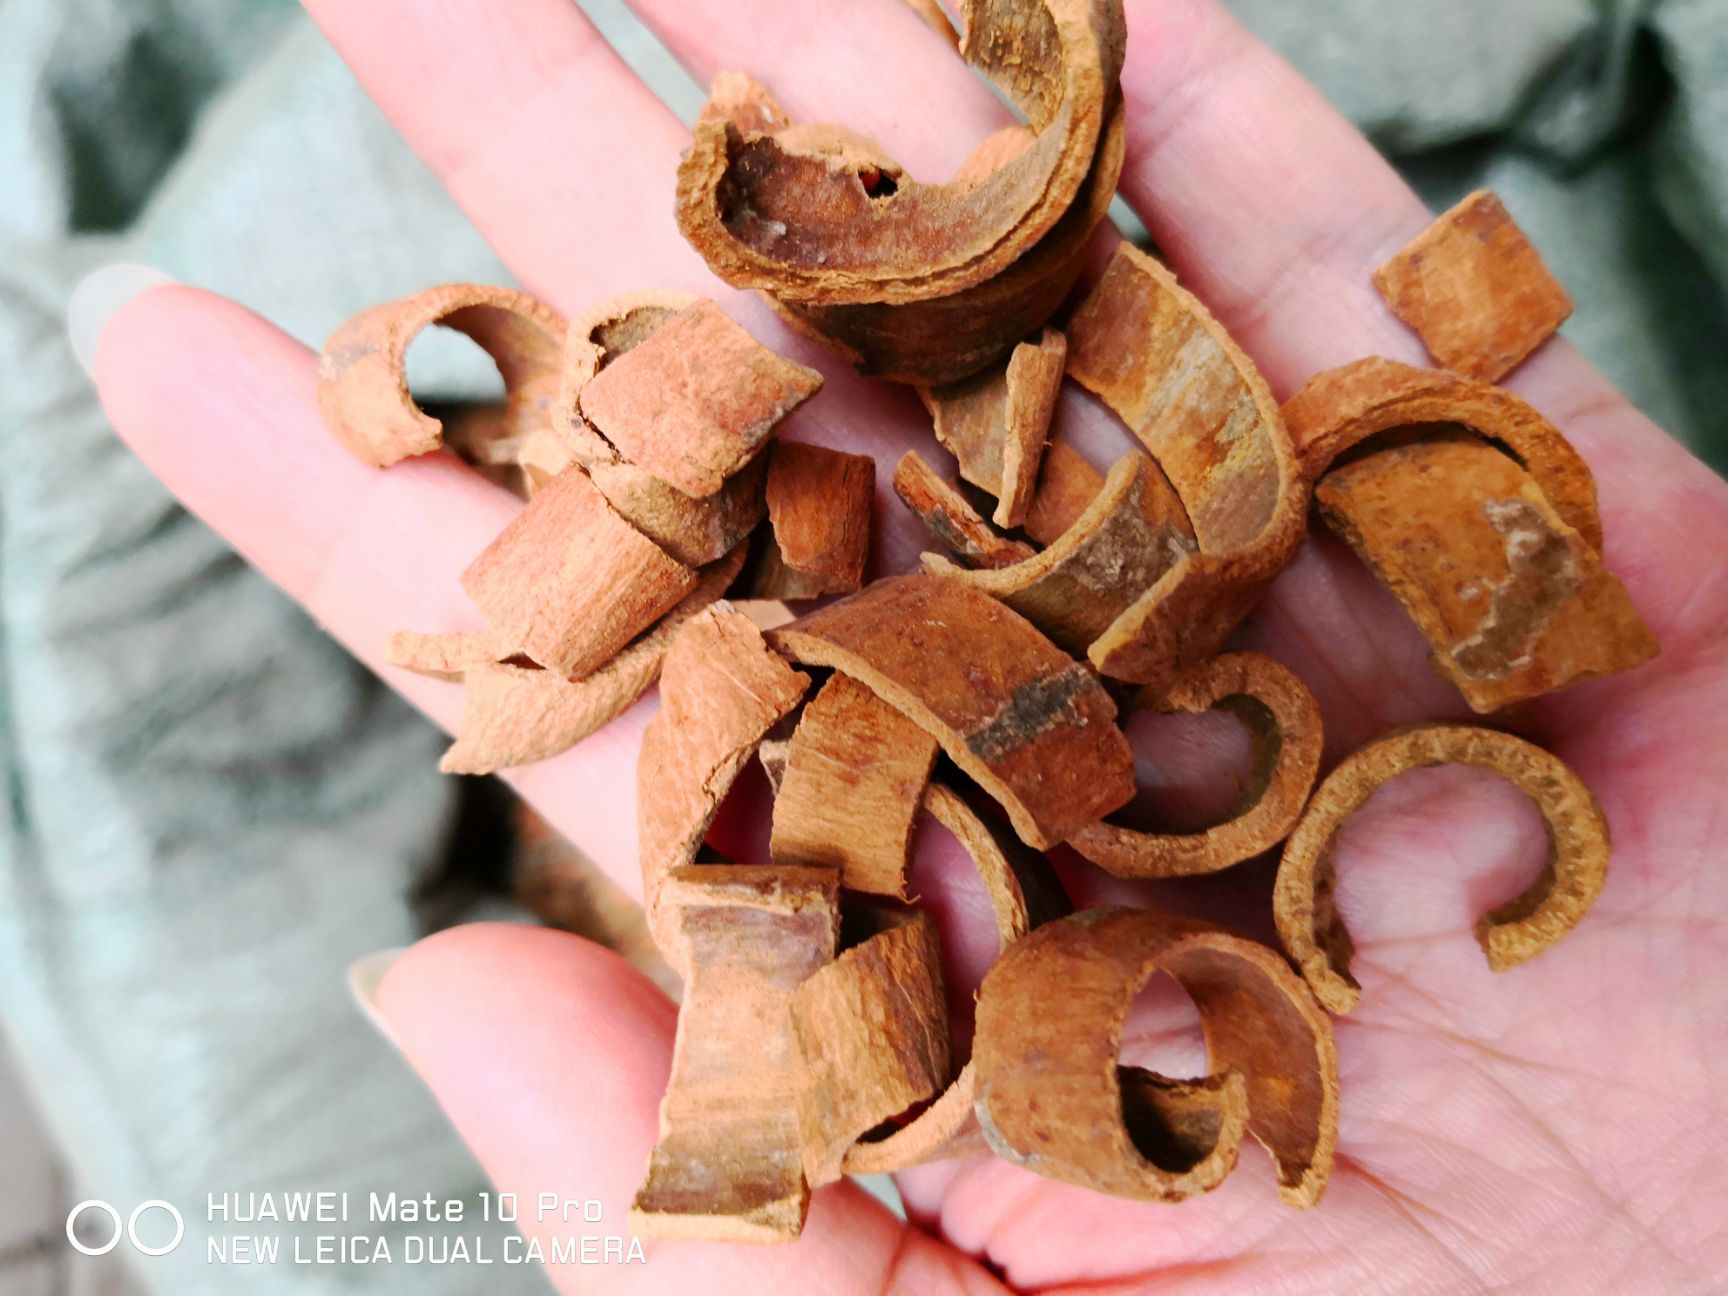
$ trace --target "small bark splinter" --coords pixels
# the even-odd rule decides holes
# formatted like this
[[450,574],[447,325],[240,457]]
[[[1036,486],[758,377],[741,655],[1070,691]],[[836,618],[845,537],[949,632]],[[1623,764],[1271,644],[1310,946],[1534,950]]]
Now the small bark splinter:
[[1001,568],[1030,559],[1035,551],[1028,544],[999,535],[956,488],[942,478],[916,451],[907,451],[898,463],[893,480],[894,489],[908,509],[921,520],[934,537],[964,566],[976,568]]

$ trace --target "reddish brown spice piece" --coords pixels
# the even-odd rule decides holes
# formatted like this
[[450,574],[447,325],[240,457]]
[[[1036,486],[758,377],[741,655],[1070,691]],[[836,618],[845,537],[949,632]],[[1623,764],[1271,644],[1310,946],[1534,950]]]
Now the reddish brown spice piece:
[[630,1228],[637,1236],[765,1243],[791,1242],[802,1228],[808,1204],[798,1117],[799,1067],[790,1009],[796,988],[834,958],[838,932],[838,903],[832,870],[729,865],[678,867],[665,879],[662,947],[685,979],[670,1076],[660,1112],[660,1134],[630,1211]]
[[1608,830],[1600,809],[1584,783],[1557,757],[1514,735],[1472,726],[1436,724],[1395,731],[1352,754],[1323,781],[1285,847],[1274,890],[1274,915],[1283,945],[1322,1003],[1334,1013],[1348,1013],[1360,999],[1360,986],[1349,973],[1354,944],[1335,906],[1334,851],[1338,829],[1380,786],[1408,770],[1440,764],[1462,764],[1491,770],[1510,780],[1531,799],[1546,821],[1549,853],[1542,873],[1532,887],[1482,916],[1474,931],[1492,969],[1499,972],[1536,956],[1560,940],[1589,910],[1605,883],[1609,850]]
[[509,441],[547,424],[557,388],[566,323],[554,310],[521,292],[475,284],[447,284],[364,310],[337,329],[326,342],[319,366],[318,402],[325,421],[347,449],[362,461],[380,467],[435,450],[442,444],[442,424],[419,409],[409,390],[404,363],[409,345],[426,326],[437,324],[462,332],[482,347],[495,362],[507,386],[504,407],[484,421],[482,441]]
[[[1061,440],[1051,440],[1046,446],[1039,473],[1023,524],[1023,530],[1038,545],[1050,545],[1073,525],[1102,488],[1105,475]],[[1191,537],[1192,532],[1178,503],[1175,513],[1181,518],[1182,529]],[[1169,498],[1175,498],[1171,488]]]
[[1162,697],[1143,692],[1134,704],[1169,712],[1197,713],[1213,707],[1231,712],[1249,729],[1253,744],[1255,769],[1241,796],[1241,807],[1231,818],[1201,832],[1177,834],[1148,833],[1100,820],[1069,839],[1071,847],[1117,877],[1168,877],[1215,872],[1252,858],[1284,839],[1299,819],[1315,780],[1323,745],[1322,718],[1314,697],[1297,676],[1268,656],[1248,652],[1223,654],[1194,669]]
[[1572,301],[1494,193],[1482,189],[1467,196],[1374,272],[1374,284],[1393,311],[1415,331],[1441,366],[1478,381],[1497,382],[1553,335],[1572,312]]
[[999,568],[1031,558],[1035,551],[1027,544],[1001,536],[983,519],[959,491],[939,476],[916,451],[908,451],[899,461],[893,479],[894,488],[904,504],[961,563],[969,567]]
[[576,392],[580,413],[629,461],[694,498],[710,497],[761,448],[777,424],[819,389],[822,376],[763,347],[711,302],[699,301],[670,318],[603,368]]
[[908,575],[883,581],[768,635],[771,644],[797,661],[838,669],[857,679],[936,738],[950,758],[1003,806],[1023,841],[1044,850],[1133,796],[1132,756],[1115,720],[1116,708],[1093,673],[1064,654],[1027,622],[998,601],[955,581]]
[[1109,405],[1152,453],[1186,508],[1198,550],[1179,561],[1093,642],[1087,654],[1098,670],[1121,679],[1159,687],[1215,652],[1295,552],[1305,532],[1307,493],[1281,414],[1258,370],[1216,321],[1158,262],[1124,242],[1069,324],[1069,374]]
[[747,591],[756,598],[800,600],[856,591],[862,586],[868,556],[875,488],[874,459],[800,443],[777,442],[768,449],[766,499],[770,528]]
[[[1336,1144],[1338,1109],[1337,1059],[1330,1022],[1307,989],[1272,950],[1193,919],[1144,910],[1098,909],[1046,925],[1007,951],[986,977],[980,993],[974,1054],[978,1077],[977,1113],[986,1137],[997,1153],[1040,1174],[1122,1197],[1175,1202],[1215,1187],[1233,1167],[1244,1128],[1267,1148],[1277,1165],[1280,1197],[1293,1206],[1312,1206],[1324,1191]],[[1126,1016],[1137,991],[1156,972],[1169,973],[1190,994],[1201,1016],[1213,1076],[1199,1082],[1173,1082],[1143,1071],[1125,1076],[1118,1062]]]

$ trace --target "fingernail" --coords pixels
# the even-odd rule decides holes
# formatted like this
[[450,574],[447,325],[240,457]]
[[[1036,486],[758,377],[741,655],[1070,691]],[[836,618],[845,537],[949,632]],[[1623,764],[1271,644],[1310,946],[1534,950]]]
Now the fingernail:
[[68,301],[66,317],[71,347],[82,368],[92,377],[98,342],[107,323],[124,305],[147,290],[176,282],[171,276],[155,268],[135,263],[115,263],[95,269],[77,285]]
[[378,990],[386,973],[404,951],[403,946],[379,950],[361,957],[350,965],[346,974],[348,988],[361,1012],[382,1035],[394,1045],[397,1041],[392,1029],[378,1002]]

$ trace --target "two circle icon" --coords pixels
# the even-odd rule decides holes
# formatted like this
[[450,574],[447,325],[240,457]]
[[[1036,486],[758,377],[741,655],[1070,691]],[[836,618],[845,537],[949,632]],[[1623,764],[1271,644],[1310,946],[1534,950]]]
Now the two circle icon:
[[[133,1249],[146,1256],[162,1256],[178,1248],[184,1236],[185,1226],[183,1217],[177,1208],[167,1201],[156,1199],[144,1201],[135,1208],[123,1224],[118,1210],[111,1203],[98,1199],[88,1199],[73,1207],[66,1220],[66,1235],[71,1246],[82,1254],[90,1256],[104,1255],[114,1250],[123,1236],[129,1241]],[[172,1237],[165,1245],[153,1246],[146,1243],[139,1236],[138,1227],[140,1219],[153,1208],[167,1213],[175,1225]],[[95,1247],[82,1241],[77,1234],[77,1222],[87,1212],[105,1214],[112,1223],[112,1234],[105,1243]]]

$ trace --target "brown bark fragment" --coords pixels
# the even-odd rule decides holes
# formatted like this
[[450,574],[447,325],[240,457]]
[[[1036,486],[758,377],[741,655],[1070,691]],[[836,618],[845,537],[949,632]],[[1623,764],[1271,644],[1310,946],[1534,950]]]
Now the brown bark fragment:
[[1597,550],[1602,542],[1593,477],[1581,457],[1551,423],[1511,392],[1441,371],[1417,368],[1374,356],[1317,375],[1286,403],[1284,411],[1305,479],[1315,484],[1339,457],[1375,435],[1395,429],[1444,424],[1460,424],[1503,446],[1533,475],[1559,515]]
[[1496,771],[1529,796],[1546,821],[1549,858],[1536,882],[1521,894],[1481,916],[1474,931],[1492,969],[1499,972],[1530,959],[1558,942],[1589,910],[1606,881],[1609,846],[1608,827],[1594,798],[1580,778],[1555,756],[1514,735],[1474,726],[1431,724],[1394,731],[1348,756],[1322,783],[1286,845],[1274,888],[1273,913],[1283,945],[1322,1003],[1334,1013],[1348,1013],[1360,999],[1360,987],[1349,971],[1354,944],[1336,908],[1334,854],[1338,829],[1383,784],[1409,770],[1441,764],[1461,764]]
[[[1338,1104],[1337,1059],[1330,1022],[1307,989],[1274,951],[1196,920],[1147,910],[1100,909],[1047,925],[1012,947],[987,975],[980,994],[974,1060],[978,1070],[978,1117],[997,1154],[1046,1176],[1124,1197],[1174,1202],[1214,1188],[1234,1166],[1244,1128],[1267,1148],[1277,1165],[1281,1199],[1294,1206],[1312,1206],[1323,1192],[1336,1144]],[[1125,1019],[1137,991],[1157,971],[1172,975],[1193,998],[1202,1020],[1213,1075],[1202,1082],[1172,1082],[1118,1066]]]
[[1393,311],[1421,337],[1428,350],[1443,367],[1483,382],[1498,382],[1556,332],[1572,312],[1572,301],[1493,192],[1479,189],[1436,219],[1419,237],[1374,271],[1374,284]]
[[623,462],[591,464],[587,471],[602,495],[629,523],[680,562],[699,567],[731,552],[757,528],[765,513],[764,485],[768,463],[760,454],[729,477],[715,494],[696,500],[636,465]]
[[965,583],[1001,599],[1068,651],[1081,655],[1163,574],[1193,551],[1182,534],[1157,520],[1156,466],[1140,452],[1130,452],[1115,464],[1103,486],[1068,531],[1036,555],[1017,564],[992,570],[968,571],[936,554],[923,554],[923,567],[928,573]]
[[326,342],[319,366],[318,402],[325,421],[346,448],[364,462],[380,467],[437,449],[442,442],[442,424],[419,409],[409,390],[404,364],[409,344],[427,325],[438,324],[465,334],[489,353],[505,381],[506,397],[502,410],[483,424],[486,439],[509,439],[547,424],[556,395],[566,323],[554,310],[521,292],[475,284],[447,284],[364,310],[337,329]]
[[754,597],[783,600],[799,600],[855,591],[862,586],[868,557],[875,488],[874,459],[801,443],[777,442],[768,449],[766,500],[771,532],[764,537],[764,550],[747,588]]
[[892,484],[904,504],[959,561],[968,566],[989,568],[1006,566],[1033,557],[1034,551],[1026,544],[1001,536],[982,518],[960,492],[939,476],[916,451],[909,451],[899,460]]
[[1484,713],[1594,677],[1635,666],[1656,655],[1658,645],[1617,579],[1604,568],[1597,550],[1561,517],[1533,477],[1502,451],[1467,435],[1453,435],[1382,449],[1333,469],[1321,482],[1316,497],[1327,524],[1347,540],[1380,581],[1396,595],[1427,638],[1436,672],[1457,686],[1473,710]]
[[906,575],[877,582],[861,592],[769,634],[770,642],[795,660],[842,670],[931,733],[955,762],[1002,805],[1023,841],[1044,850],[1133,796],[1132,756],[1115,722],[1116,707],[1091,671],[1071,660],[1028,623],[996,600],[952,580]]
[[700,301],[660,324],[646,337],[606,365],[576,393],[581,415],[631,462],[694,498],[708,497],[761,449],[776,425],[819,389],[822,376],[765,348],[711,302]]
[[838,932],[838,902],[832,870],[718,865],[680,867],[667,877],[663,893],[669,956],[685,977],[668,1088],[660,1109],[660,1134],[630,1211],[630,1227],[637,1236],[766,1243],[790,1242],[801,1230],[810,1197],[802,1165],[798,1112],[799,1072],[790,1005],[799,985],[833,960]]
[[508,658],[513,650],[498,644],[486,632],[429,632],[399,631],[392,634],[385,651],[388,664],[422,674],[455,678],[472,667]]
[[810,681],[767,647],[759,630],[744,616],[722,603],[695,614],[670,643],[662,668],[659,710],[645,729],[638,761],[638,827],[644,901],[657,934],[660,882],[673,869],[692,862],[729,788],[768,730],[797,705]]
[[1024,531],[1040,546],[1052,543],[1071,527],[1102,488],[1105,475],[1061,440],[1050,440],[1041,461],[1039,475],[1023,524]]
[[852,678],[837,672],[807,705],[789,743],[785,768],[774,803],[770,855],[775,864],[823,865],[837,868],[848,890],[905,898],[907,854],[912,828],[937,751],[937,742],[914,723]]
[[1213,655],[1293,554],[1305,533],[1307,494],[1278,406],[1252,362],[1196,299],[1158,262],[1124,242],[1069,324],[1069,373],[1118,413],[1156,459],[1185,507],[1197,544],[1094,641],[1087,655],[1103,673],[1138,683],[1164,686],[1181,671]]
[[1313,786],[1323,746],[1322,718],[1317,703],[1299,677],[1266,655],[1245,652],[1220,655],[1182,677],[1167,695],[1142,694],[1135,703],[1165,712],[1199,713],[1211,707],[1231,711],[1249,729],[1254,749],[1254,769],[1236,812],[1225,821],[1201,832],[1178,834],[1145,832],[1101,821],[1082,830],[1068,841],[1081,855],[1118,877],[1168,877],[1215,872],[1250,859],[1284,839],[1296,824]]
[[923,912],[875,910],[878,932],[811,975],[797,990],[792,1000],[792,1020],[800,1071],[798,1110],[805,1176],[813,1188],[839,1180],[848,1150],[860,1137],[940,1092],[950,1079],[950,1052],[938,937],[934,921]]
[[580,467],[572,466],[535,494],[518,516],[464,572],[461,584],[478,606],[495,641],[513,645],[535,662],[572,680],[591,673],[696,586],[697,572],[673,559],[628,524],[606,502]]

